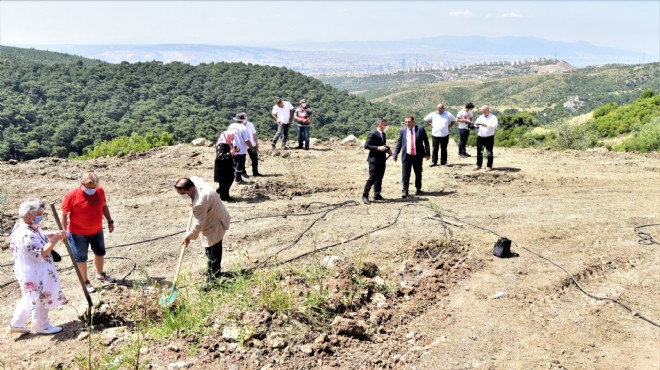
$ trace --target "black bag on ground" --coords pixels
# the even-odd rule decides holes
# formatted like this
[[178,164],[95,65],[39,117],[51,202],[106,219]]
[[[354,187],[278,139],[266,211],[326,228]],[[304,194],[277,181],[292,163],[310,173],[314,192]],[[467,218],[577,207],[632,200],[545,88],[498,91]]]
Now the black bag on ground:
[[512,253],[510,249],[511,245],[511,240],[502,236],[494,245],[493,250],[493,255],[500,258],[504,258],[515,257],[519,255],[516,253]]

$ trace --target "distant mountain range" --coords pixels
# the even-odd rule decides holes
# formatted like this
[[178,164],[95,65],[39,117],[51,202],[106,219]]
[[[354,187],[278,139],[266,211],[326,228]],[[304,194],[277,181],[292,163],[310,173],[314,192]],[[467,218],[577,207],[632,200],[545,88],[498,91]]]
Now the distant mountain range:
[[425,68],[441,68],[459,65],[497,61],[509,61],[540,57],[561,59],[575,66],[610,64],[637,64],[643,62],[643,55],[630,51],[594,45],[584,42],[561,42],[532,37],[501,37],[495,38],[475,36],[444,36],[396,41],[378,41],[307,43],[283,43],[269,47],[213,45],[183,44],[139,45],[31,45],[36,48],[73,54],[114,63],[143,61],[182,62],[194,65],[213,62],[241,62],[286,67],[310,75],[352,73],[383,73],[400,71],[410,67]]

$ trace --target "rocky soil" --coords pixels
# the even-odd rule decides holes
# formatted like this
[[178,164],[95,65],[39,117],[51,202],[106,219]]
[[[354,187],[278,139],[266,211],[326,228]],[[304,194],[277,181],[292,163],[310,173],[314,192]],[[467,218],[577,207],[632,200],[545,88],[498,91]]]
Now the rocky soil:
[[[450,145],[450,167],[424,167],[424,195],[400,199],[400,163],[389,161],[382,194],[388,199],[365,205],[359,202],[367,171],[366,153],[355,143],[317,142],[310,151],[262,151],[260,169],[265,176],[231,188],[236,202],[226,203],[233,219],[224,243],[223,269],[231,271],[265,262],[278,250],[285,249],[274,259],[284,263],[282,279],[298,290],[306,284],[293,278],[294,272],[325,257],[333,267],[326,286],[335,305],[346,305],[327,324],[281,317],[265,310],[244,311],[231,326],[224,324],[222,313],[210,323],[212,334],[202,336],[181,332],[165,340],[143,340],[140,361],[147,368],[236,369],[477,369],[542,368],[650,369],[660,367],[660,329],[638,316],[660,323],[659,244],[641,242],[635,226],[660,223],[660,155],[495,148],[495,172],[472,171],[475,158],[457,158],[455,145]],[[1,213],[0,290],[0,321],[7,326],[20,292],[13,281],[12,260],[6,245],[19,202],[28,197],[38,197],[58,207],[65,192],[76,184],[81,171],[95,171],[101,178],[116,225],[115,233],[105,235],[108,248],[107,271],[119,281],[94,293],[97,324],[91,335],[109,354],[136,340],[135,312],[157,320],[162,313],[157,303],[160,294],[151,283],[170,284],[178,256],[179,240],[188,218],[187,206],[171,188],[178,177],[195,175],[212,180],[213,148],[179,145],[126,156],[81,162],[47,158],[14,164],[0,162],[1,187],[9,194]],[[55,336],[1,334],[0,364],[5,368],[76,368],[76,357],[87,356],[88,335],[79,316],[87,305],[66,256],[59,267],[70,305],[50,312],[51,321],[65,329]],[[186,252],[183,274],[193,282],[200,281],[206,257],[197,243]],[[519,257],[507,259],[492,257],[495,233],[511,238]],[[631,307],[635,314],[610,301],[593,299],[581,292],[566,273],[536,253],[566,268],[587,292],[616,299]],[[660,225],[640,228],[660,241]],[[236,335],[246,325],[256,330],[247,338]],[[56,228],[51,214],[43,227]],[[359,292],[357,298],[341,295],[348,291]],[[316,250],[316,255],[296,258]],[[362,286],[355,287],[357,275]]]

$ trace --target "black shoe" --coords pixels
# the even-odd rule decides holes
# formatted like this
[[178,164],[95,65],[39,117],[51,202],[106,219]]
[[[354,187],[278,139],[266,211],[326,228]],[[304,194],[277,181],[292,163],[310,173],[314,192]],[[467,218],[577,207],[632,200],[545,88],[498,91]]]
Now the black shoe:
[[467,157],[472,157],[470,154],[466,153],[463,154]]
[[305,147],[304,150],[306,150],[306,151],[310,149],[307,147]]
[[276,149],[276,145],[274,144],[271,145],[271,146],[274,151]]
[[460,155],[459,153],[459,157],[464,158],[469,157],[466,155],[461,153]]
[[374,200],[385,200],[385,198],[383,197],[379,194],[374,196]]
[[422,195],[423,193],[424,192],[420,189],[417,189],[415,193],[415,195]]
[[241,178],[238,178],[234,180],[236,181],[234,182],[241,184],[246,182]]
[[437,163],[433,163],[429,166],[432,167],[438,166],[437,165]]
[[244,176],[246,178],[250,178],[250,176],[244,171],[242,174],[242,176]]
[[304,148],[301,146],[299,146],[295,148],[295,149],[299,150]]
[[363,200],[364,204],[369,205],[370,203],[369,198],[368,200],[368,196],[363,195],[362,198],[362,202]]
[[256,177],[263,177],[263,175],[259,173],[255,173],[257,174],[254,174],[251,176]]
[[408,197],[408,192],[403,192],[401,198],[405,199],[406,198]]

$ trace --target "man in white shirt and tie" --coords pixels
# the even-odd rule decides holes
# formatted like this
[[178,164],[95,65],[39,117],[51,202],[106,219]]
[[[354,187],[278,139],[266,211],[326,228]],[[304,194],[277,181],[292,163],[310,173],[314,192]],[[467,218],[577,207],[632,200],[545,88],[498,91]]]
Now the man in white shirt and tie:
[[429,160],[430,156],[430,151],[428,137],[423,126],[416,126],[413,116],[407,116],[405,119],[406,126],[400,130],[393,156],[395,162],[401,152],[402,170],[402,198],[407,198],[409,194],[410,170],[413,169],[415,173],[415,183],[416,191],[415,195],[422,195],[422,163],[423,159]]

